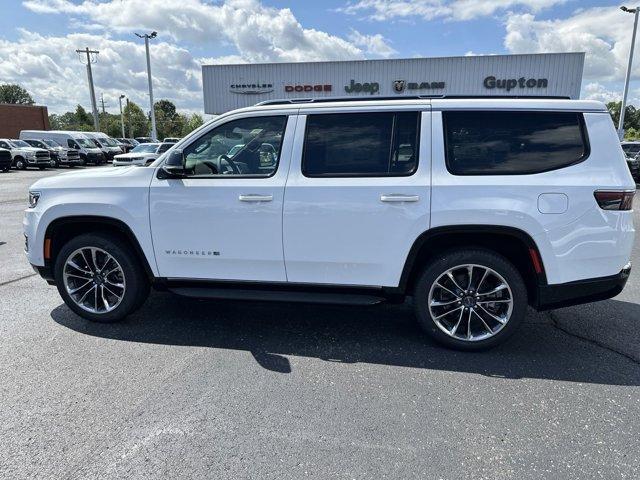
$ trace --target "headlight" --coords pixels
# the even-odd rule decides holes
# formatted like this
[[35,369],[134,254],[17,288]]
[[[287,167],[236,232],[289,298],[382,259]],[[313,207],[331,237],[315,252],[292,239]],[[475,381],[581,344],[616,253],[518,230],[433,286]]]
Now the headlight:
[[38,202],[41,195],[41,193],[39,192],[31,192],[30,190],[29,195],[29,208],[35,208]]
[[36,153],[32,151],[28,151],[27,153],[26,151],[26,156],[29,158],[34,158],[36,155]]

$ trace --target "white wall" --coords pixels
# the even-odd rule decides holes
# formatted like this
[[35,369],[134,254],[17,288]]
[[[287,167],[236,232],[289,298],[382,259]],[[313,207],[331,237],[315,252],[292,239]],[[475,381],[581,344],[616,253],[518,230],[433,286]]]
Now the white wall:
[[[479,56],[328,62],[221,65],[202,65],[205,114],[217,114],[237,108],[246,107],[265,100],[290,98],[371,96],[438,95],[502,96],[507,95],[579,97],[584,63],[584,53]],[[512,88],[487,88],[483,83],[489,75],[499,79],[547,79],[547,88],[539,88],[539,81],[532,87],[509,84]],[[331,85],[331,91],[287,92],[285,87],[303,85]],[[411,90],[407,88],[409,82],[419,84],[423,82],[444,82],[444,88],[428,88]],[[347,92],[344,87],[350,85],[352,79],[359,84],[369,83],[368,91]],[[405,80],[405,89],[399,94],[393,87],[396,80]],[[231,88],[237,85],[267,85],[267,88]],[[377,91],[372,92],[371,83],[379,85]],[[258,91],[263,93],[235,93],[242,91]]]

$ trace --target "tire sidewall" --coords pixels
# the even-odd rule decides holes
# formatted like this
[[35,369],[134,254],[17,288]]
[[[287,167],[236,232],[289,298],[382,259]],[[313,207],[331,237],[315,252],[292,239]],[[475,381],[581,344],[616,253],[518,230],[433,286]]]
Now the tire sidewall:
[[[448,347],[461,350],[481,350],[491,348],[506,341],[517,329],[526,315],[528,302],[526,286],[518,270],[506,259],[500,255],[485,249],[463,249],[449,251],[440,255],[426,267],[416,284],[414,295],[414,305],[419,323],[428,335],[438,342]],[[509,285],[513,298],[513,307],[511,316],[508,322],[498,333],[487,339],[478,341],[470,342],[453,338],[444,333],[436,324],[431,315],[428,302],[429,293],[432,285],[441,275],[451,268],[464,264],[475,264],[488,267],[500,274]]]
[[[120,320],[140,307],[148,295],[149,289],[149,283],[136,257],[131,253],[131,249],[121,240],[104,235],[96,234],[86,234],[74,238],[62,247],[56,258],[54,271],[57,289],[65,302],[75,313],[82,317],[95,322],[109,323]],[[101,314],[89,312],[76,305],[66,290],[63,278],[64,265],[70,254],[82,247],[96,247],[106,251],[115,258],[122,268],[126,284],[126,288],[124,297],[118,306],[110,312]]]

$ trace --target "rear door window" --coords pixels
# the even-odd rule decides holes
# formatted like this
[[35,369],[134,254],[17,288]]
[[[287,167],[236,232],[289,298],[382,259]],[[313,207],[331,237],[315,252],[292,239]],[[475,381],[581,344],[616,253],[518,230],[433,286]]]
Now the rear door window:
[[420,112],[381,112],[330,114],[309,114],[307,118],[302,166],[302,173],[308,177],[338,177],[399,176],[410,175],[416,171],[418,160],[418,145]]
[[589,150],[582,114],[569,112],[499,111],[443,111],[446,162],[448,170],[455,175],[511,175],[540,173],[573,165],[587,158]]

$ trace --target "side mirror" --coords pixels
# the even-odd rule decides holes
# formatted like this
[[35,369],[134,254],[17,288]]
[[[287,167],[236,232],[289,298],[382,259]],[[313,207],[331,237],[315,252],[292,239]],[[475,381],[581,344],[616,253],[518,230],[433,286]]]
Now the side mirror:
[[171,153],[158,172],[158,178],[164,179],[175,178],[183,178],[187,175],[186,160],[182,150],[178,149],[171,152]]

